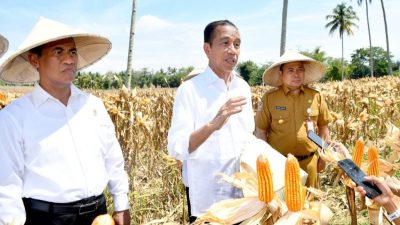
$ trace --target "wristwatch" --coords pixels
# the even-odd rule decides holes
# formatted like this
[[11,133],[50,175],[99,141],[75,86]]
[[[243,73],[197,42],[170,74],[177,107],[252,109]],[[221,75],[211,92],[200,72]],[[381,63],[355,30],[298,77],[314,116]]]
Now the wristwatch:
[[391,221],[393,221],[400,217],[400,209],[397,209],[396,211],[388,215],[388,219]]

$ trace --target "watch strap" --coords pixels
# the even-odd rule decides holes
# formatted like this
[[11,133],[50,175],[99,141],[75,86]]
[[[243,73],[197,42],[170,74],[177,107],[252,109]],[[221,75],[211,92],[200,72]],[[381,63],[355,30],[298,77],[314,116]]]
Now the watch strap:
[[400,209],[397,209],[396,211],[390,214],[388,214],[388,218],[391,222],[392,221],[400,217]]

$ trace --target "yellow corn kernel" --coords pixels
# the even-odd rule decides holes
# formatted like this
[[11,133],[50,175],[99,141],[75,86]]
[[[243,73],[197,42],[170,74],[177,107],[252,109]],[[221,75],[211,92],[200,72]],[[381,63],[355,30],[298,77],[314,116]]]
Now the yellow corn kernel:
[[257,165],[258,186],[259,200],[268,203],[273,199],[274,195],[273,183],[272,176],[272,171],[271,171],[269,162],[266,156],[264,155],[259,155],[257,159],[256,165]]
[[361,165],[361,164],[364,152],[364,143],[361,139],[357,140],[354,148],[353,155],[353,161],[359,168]]
[[300,177],[300,167],[298,161],[293,155],[289,154],[288,155],[285,166],[285,200],[289,211],[295,212],[301,210],[303,207],[304,200],[302,196],[302,189]]
[[367,173],[368,176],[378,176],[380,175],[379,166],[379,154],[377,149],[373,146],[371,146],[368,150],[368,157],[369,165]]

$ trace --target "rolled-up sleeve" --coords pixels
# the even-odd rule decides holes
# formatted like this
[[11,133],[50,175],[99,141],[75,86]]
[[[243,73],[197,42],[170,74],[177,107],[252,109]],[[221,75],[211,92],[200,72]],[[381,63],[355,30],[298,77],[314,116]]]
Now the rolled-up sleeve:
[[186,90],[185,86],[181,86],[177,91],[173,108],[173,114],[170,128],[168,134],[168,151],[170,155],[174,158],[182,161],[186,160],[189,156],[189,142],[190,136],[194,129],[193,110],[190,105],[189,94]]
[[262,98],[262,106],[259,110],[258,108],[257,111],[255,118],[255,126],[260,129],[263,130],[268,131],[270,128],[271,119],[270,118],[270,114],[268,106],[268,95],[266,92]]
[[328,125],[331,121],[331,116],[326,102],[322,94],[319,95],[320,101],[319,113],[318,120],[318,126],[323,126]]
[[1,167],[0,172],[0,224],[23,224],[26,218],[24,206],[22,200],[22,193],[23,181],[22,181],[24,165],[24,161],[21,137],[21,131],[20,127],[9,113],[3,110],[0,114],[0,163]]

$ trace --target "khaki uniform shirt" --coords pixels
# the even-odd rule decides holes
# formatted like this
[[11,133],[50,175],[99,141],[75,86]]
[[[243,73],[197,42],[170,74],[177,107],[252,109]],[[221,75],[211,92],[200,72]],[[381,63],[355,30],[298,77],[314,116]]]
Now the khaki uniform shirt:
[[284,86],[280,87],[266,93],[262,99],[262,105],[258,110],[256,117],[256,127],[263,130],[267,131],[267,142],[274,148],[286,156],[290,153],[296,156],[303,156],[308,155],[317,150],[317,146],[307,138],[307,131],[306,122],[309,116],[306,109],[311,108],[311,119],[314,124],[314,130],[318,132],[316,127],[326,125],[330,122],[330,115],[325,101],[319,92],[306,86],[301,87],[301,92],[297,95],[293,95],[289,93],[289,89]]

